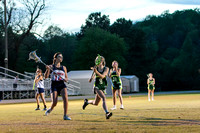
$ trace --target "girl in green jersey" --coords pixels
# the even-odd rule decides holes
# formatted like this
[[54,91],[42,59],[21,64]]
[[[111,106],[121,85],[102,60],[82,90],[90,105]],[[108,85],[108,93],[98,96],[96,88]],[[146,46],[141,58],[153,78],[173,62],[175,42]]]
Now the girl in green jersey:
[[[97,106],[101,100],[101,98],[103,103],[102,105],[104,110],[106,114],[106,119],[108,119],[112,116],[112,112],[108,112],[107,106],[106,104],[106,100],[105,91],[107,86],[107,82],[106,77],[108,73],[109,69],[108,67],[105,67],[105,58],[102,56],[97,56],[95,60],[95,62],[96,66],[91,68],[92,70],[93,68],[93,73],[90,79],[89,80],[90,83],[95,77],[94,91],[95,95],[96,93],[95,100],[91,100],[85,99],[84,101],[83,108],[82,106],[83,110],[84,110],[88,104],[95,105]],[[97,64],[98,60],[100,60],[99,63],[98,62]]]
[[148,100],[150,101],[151,100],[150,97],[150,92],[152,95],[152,101],[154,101],[154,97],[155,83],[155,78],[153,78],[153,74],[151,72],[150,74],[149,72],[147,81],[148,89]]
[[118,94],[120,101],[121,105],[120,109],[124,109],[123,102],[122,93],[121,95],[122,91],[122,83],[120,78],[121,72],[121,68],[118,68],[118,63],[117,61],[113,61],[112,63],[112,67],[113,67],[110,71],[109,77],[111,78],[112,84],[113,101],[114,106],[113,107],[112,109],[111,107],[111,110],[115,110],[117,109],[116,104],[116,99],[117,101],[116,96],[116,92],[118,92]]

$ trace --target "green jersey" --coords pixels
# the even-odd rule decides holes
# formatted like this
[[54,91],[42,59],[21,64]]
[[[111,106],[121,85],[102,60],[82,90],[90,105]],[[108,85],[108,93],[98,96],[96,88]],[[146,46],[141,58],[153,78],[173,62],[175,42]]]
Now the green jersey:
[[[107,85],[106,75],[102,80],[96,73],[95,85],[94,83],[94,85],[97,89],[105,91],[104,90],[106,89]],[[107,67],[104,67],[102,72],[101,72],[97,70],[100,74],[103,74],[106,68]]]
[[112,85],[114,89],[122,89],[122,85],[121,81],[120,76],[117,75],[116,71],[113,71],[111,74]]
[[155,86],[153,85],[154,81],[153,79],[149,79],[148,89],[153,90],[155,89]]

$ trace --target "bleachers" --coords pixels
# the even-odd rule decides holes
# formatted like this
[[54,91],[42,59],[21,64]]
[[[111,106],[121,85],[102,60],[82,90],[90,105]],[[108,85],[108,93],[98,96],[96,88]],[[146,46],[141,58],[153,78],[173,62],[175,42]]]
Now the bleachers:
[[[0,67],[0,99],[4,100],[5,99],[19,99],[30,98],[34,98],[37,88],[36,86],[34,90],[33,89],[33,76],[27,75],[16,72],[12,70],[7,69],[2,67]],[[76,81],[69,79],[69,84],[65,84],[67,85],[68,93],[68,95],[79,95],[80,91],[80,83]],[[50,79],[45,79],[44,86],[45,84],[45,95],[46,97],[50,96],[50,88],[51,83]],[[20,77],[18,81],[16,89],[13,85],[13,82],[16,75],[17,75]],[[5,74],[5,70],[7,71]]]

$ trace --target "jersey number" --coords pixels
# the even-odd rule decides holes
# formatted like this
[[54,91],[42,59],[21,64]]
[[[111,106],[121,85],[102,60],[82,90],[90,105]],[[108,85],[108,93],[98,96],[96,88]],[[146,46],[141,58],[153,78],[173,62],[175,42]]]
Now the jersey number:
[[101,78],[99,80],[99,84],[103,84],[103,82]]

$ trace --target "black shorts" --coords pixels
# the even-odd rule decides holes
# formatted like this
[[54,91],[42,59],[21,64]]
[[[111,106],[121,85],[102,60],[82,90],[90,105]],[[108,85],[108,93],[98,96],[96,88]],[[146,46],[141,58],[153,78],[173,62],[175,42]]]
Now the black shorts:
[[51,88],[51,93],[54,93],[52,92],[57,91],[57,94],[60,95],[61,90],[65,88],[66,88],[66,86],[64,82],[65,81],[52,81]]
[[44,88],[38,88],[37,91],[37,93],[41,94],[39,93],[44,93]]

